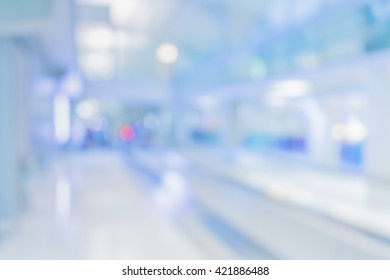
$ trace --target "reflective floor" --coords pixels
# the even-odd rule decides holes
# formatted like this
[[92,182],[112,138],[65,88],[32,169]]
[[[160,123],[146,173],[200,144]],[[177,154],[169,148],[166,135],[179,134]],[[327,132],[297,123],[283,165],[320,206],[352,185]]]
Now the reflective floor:
[[[187,151],[180,153],[169,151],[149,152],[134,150],[125,154],[112,151],[98,151],[62,155],[47,162],[42,170],[32,175],[28,182],[25,208],[15,224],[0,236],[0,258],[5,259],[238,259],[390,259],[390,247],[389,220],[390,206],[385,203],[389,194],[379,187],[366,189],[367,183],[357,176],[348,175],[332,175],[302,167],[292,167],[275,160],[262,165],[260,157],[250,158],[242,152],[226,155],[222,152],[206,153]],[[348,184],[343,184],[343,180],[348,180]],[[336,208],[342,202],[343,207]]]

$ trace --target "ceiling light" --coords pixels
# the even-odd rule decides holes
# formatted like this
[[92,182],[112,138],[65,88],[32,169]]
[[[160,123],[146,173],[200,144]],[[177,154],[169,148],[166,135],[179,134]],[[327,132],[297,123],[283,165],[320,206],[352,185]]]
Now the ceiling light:
[[287,98],[302,97],[310,93],[310,85],[308,82],[301,80],[290,79],[288,80],[282,80],[274,83],[271,88],[271,92],[270,95]]
[[365,126],[362,122],[357,119],[354,118],[347,121],[345,128],[346,128],[347,137],[346,138],[347,142],[352,143],[357,143],[362,142],[366,139],[367,135],[367,130]]
[[80,26],[77,32],[76,41],[78,46],[83,49],[100,50],[105,50],[113,48],[115,43],[115,36],[111,28],[105,25],[93,25],[89,26]]
[[153,11],[153,8],[149,2],[144,0],[117,0],[111,2],[110,7],[110,14],[111,20],[116,26],[137,27],[144,27],[150,20],[151,11]]
[[156,55],[157,59],[162,63],[169,64],[176,62],[179,56],[179,54],[178,50],[176,46],[172,44],[163,44],[157,48]]
[[88,99],[79,103],[76,108],[76,112],[79,118],[86,120],[89,120],[95,118],[98,114],[100,110],[100,105],[98,101],[94,99]]

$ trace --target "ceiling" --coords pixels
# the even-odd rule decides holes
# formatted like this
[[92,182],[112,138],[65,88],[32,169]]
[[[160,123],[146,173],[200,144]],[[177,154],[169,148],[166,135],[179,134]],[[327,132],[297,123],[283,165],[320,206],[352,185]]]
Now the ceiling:
[[[225,53],[232,53],[254,39],[259,40],[272,32],[277,32],[290,25],[309,17],[318,11],[324,1],[280,0],[269,1],[263,0],[185,0],[77,0],[76,11],[76,42],[78,49],[79,62],[87,77],[93,79],[120,77],[139,79],[160,79],[166,77],[164,68],[156,61],[155,52],[159,44],[170,43],[178,47],[179,59],[169,68],[170,75],[189,72],[198,66],[208,62]],[[98,68],[104,68],[100,73]],[[91,40],[87,41],[90,34]],[[91,35],[95,31],[95,36]]]
[[[95,91],[102,88],[109,89],[111,84],[123,97],[131,85],[136,83],[136,89],[128,91],[142,93],[142,84],[161,89],[149,92],[167,92],[171,80],[190,79],[199,73],[203,74],[200,79],[193,79],[194,84],[204,83],[206,88],[208,84],[204,79],[205,73],[211,80],[214,73],[213,67],[223,67],[228,63],[238,71],[242,71],[240,62],[252,59],[248,46],[260,44],[272,35],[302,23],[321,12],[325,6],[337,5],[340,1],[330,0],[317,0],[313,1],[299,0],[179,0],[54,0],[53,23],[41,33],[41,42],[48,61],[57,68],[64,69],[65,72],[79,72]],[[164,63],[156,57],[156,50],[162,45],[168,43],[174,46],[178,53],[177,59],[170,63]],[[343,2],[352,2],[358,0],[347,0]],[[99,94],[104,94],[100,89]],[[113,91],[110,95],[116,95]]]

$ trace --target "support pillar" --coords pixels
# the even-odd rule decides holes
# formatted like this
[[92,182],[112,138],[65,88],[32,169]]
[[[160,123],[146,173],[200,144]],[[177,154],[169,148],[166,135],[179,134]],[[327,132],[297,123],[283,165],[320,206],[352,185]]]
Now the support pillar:
[[11,41],[7,39],[0,39],[0,226],[4,223],[8,222],[16,212],[18,173],[17,148],[17,129],[18,125],[17,118],[17,95],[15,71],[16,65],[14,47]]

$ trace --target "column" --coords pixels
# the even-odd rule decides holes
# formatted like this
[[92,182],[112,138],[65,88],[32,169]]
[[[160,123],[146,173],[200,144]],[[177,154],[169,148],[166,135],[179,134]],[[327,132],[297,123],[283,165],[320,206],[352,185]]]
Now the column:
[[377,73],[376,77],[373,77],[369,88],[368,97],[368,111],[367,118],[368,136],[365,148],[365,152],[364,156],[365,160],[365,171],[369,178],[378,181],[390,182],[390,86],[389,77],[383,73],[387,73],[383,70],[381,75],[381,73]]
[[17,119],[17,102],[15,69],[16,62],[14,55],[13,45],[11,41],[6,39],[0,39],[0,228],[3,223],[8,222],[16,212],[17,183],[18,179],[17,145],[17,128],[18,124]]

